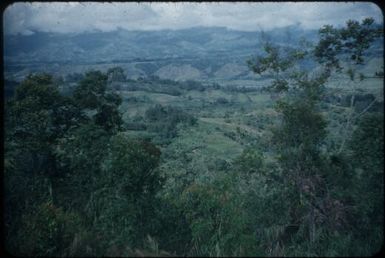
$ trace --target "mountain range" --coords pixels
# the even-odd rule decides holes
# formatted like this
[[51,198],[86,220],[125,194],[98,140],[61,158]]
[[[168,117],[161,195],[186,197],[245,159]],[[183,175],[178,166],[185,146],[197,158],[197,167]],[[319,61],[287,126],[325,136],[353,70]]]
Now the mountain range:
[[[84,72],[91,69],[106,70],[117,65],[123,68],[128,78],[148,77],[155,75],[161,78],[179,80],[222,80],[251,79],[255,77],[247,67],[246,61],[259,53],[263,42],[270,41],[283,46],[296,46],[301,38],[311,42],[316,42],[318,35],[318,30],[305,30],[297,25],[267,31],[258,31],[250,32],[231,30],[224,27],[195,27],[187,29],[177,30],[142,31],[131,31],[120,29],[110,32],[95,31],[77,34],[67,34],[40,32],[36,32],[31,35],[5,35],[4,40],[4,56],[5,78],[11,80],[20,81],[29,73],[43,71],[62,76],[72,73]],[[378,56],[382,50],[374,55]]]

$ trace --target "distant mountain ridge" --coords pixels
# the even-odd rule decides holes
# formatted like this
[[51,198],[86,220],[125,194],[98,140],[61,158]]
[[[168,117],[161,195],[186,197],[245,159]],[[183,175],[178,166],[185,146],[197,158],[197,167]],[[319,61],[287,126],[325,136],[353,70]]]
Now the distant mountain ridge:
[[316,42],[318,35],[317,30],[303,30],[298,24],[265,32],[250,32],[231,30],[224,27],[195,27],[187,29],[177,30],[142,31],[131,31],[120,29],[110,32],[90,32],[78,34],[66,34],[37,32],[31,35],[8,35],[4,37],[4,60],[6,77],[19,80],[30,72],[45,71],[60,75],[81,70],[96,68],[104,70],[109,67],[118,65],[123,67],[129,77],[158,75],[172,80],[175,75],[178,80],[214,78],[218,76],[229,78],[242,77],[247,78],[251,75],[245,71],[247,59],[258,53],[262,42],[268,40],[281,45],[297,45],[299,39],[303,38],[311,42]]

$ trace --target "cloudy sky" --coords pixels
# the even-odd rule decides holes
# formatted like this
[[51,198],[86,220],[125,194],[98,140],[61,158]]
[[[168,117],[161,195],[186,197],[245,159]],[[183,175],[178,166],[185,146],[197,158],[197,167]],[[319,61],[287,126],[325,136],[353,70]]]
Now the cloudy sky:
[[344,24],[347,19],[361,19],[369,16],[374,18],[377,22],[383,23],[382,11],[374,3],[356,2],[346,3],[342,2],[334,3],[327,2],[299,3],[290,2],[264,3],[256,2],[244,3],[222,3],[218,2],[206,3],[195,2],[187,3],[148,3],[144,2],[138,3],[134,2],[126,3],[78,2],[56,3],[16,3],[8,6],[4,13],[4,33],[9,34],[31,34],[36,31],[67,33],[99,30],[104,31],[111,31],[120,28],[131,30],[144,30],[177,29],[199,26],[225,26],[231,29],[250,31],[264,29],[264,30],[296,24],[300,24],[303,28],[318,28],[325,24],[333,24],[337,26]]

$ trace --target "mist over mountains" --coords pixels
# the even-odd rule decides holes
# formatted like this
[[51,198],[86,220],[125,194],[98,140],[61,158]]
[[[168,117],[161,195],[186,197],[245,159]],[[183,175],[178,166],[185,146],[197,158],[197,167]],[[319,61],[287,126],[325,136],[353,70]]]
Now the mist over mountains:
[[[8,35],[4,37],[4,50],[5,78],[18,81],[31,72],[43,71],[63,76],[70,73],[95,69],[105,70],[114,66],[121,66],[125,71],[128,78],[148,77],[154,75],[167,79],[186,80],[191,79],[198,80],[221,79],[250,79],[254,76],[247,67],[246,60],[259,53],[263,42],[270,41],[282,46],[297,46],[301,38],[311,42],[317,41],[317,30],[305,30],[297,25],[266,31],[258,31],[250,32],[231,30],[224,27],[195,27],[187,29],[177,30],[142,31],[131,31],[120,29],[110,32],[101,32],[97,31],[77,34],[67,34],[36,32],[31,35]],[[373,56],[381,54],[373,52]]]

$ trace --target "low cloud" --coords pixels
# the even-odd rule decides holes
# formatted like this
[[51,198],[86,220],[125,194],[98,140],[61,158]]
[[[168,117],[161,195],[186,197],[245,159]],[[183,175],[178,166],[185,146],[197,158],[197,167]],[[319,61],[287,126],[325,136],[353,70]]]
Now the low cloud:
[[4,34],[31,34],[37,31],[67,33],[79,33],[87,31],[111,31],[121,28],[129,30],[145,30],[178,29],[200,26],[222,26],[232,29],[247,31],[253,31],[262,29],[266,30],[298,24],[305,28],[318,28],[325,24],[342,25],[349,19],[361,20],[366,17],[372,17],[379,23],[383,23],[383,16],[379,7],[369,2],[351,3],[337,2],[289,3],[243,3],[216,2],[206,3],[171,3],[137,3],[133,2],[129,3],[69,2],[71,3],[15,3],[9,6],[4,13]]

